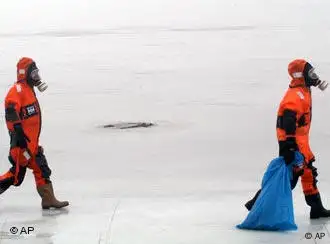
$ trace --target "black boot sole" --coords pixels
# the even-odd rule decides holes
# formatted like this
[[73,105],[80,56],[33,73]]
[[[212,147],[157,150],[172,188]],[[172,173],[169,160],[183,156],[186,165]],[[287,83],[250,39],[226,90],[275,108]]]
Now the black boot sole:
[[310,214],[310,219],[314,219],[325,218],[330,218],[330,213],[326,214]]

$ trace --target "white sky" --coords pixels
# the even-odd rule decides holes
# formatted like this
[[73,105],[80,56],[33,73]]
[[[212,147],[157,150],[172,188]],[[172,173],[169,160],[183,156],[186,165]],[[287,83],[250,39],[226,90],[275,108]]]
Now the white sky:
[[192,0],[188,1],[168,0],[92,0],[59,0],[53,1],[35,0],[21,1],[2,1],[0,11],[0,33],[11,33],[17,31],[47,31],[52,30],[75,29],[115,28],[125,26],[152,26],[175,27],[194,27],[240,25],[267,25],[279,26],[302,25],[311,25],[315,27],[322,25],[330,25],[330,18],[327,10],[330,5],[326,0],[309,1],[305,0],[293,0],[289,1],[279,0],[266,1],[262,0],[235,0],[231,1],[217,0]]

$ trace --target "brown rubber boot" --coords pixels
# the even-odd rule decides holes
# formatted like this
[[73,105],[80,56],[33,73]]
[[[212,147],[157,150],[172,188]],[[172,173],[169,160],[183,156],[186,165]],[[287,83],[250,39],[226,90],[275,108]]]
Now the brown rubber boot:
[[58,201],[55,196],[53,188],[52,183],[49,183],[42,186],[37,187],[37,190],[39,194],[42,199],[41,206],[42,204],[42,209],[57,208],[61,208],[65,207],[69,205],[69,202],[67,201]]

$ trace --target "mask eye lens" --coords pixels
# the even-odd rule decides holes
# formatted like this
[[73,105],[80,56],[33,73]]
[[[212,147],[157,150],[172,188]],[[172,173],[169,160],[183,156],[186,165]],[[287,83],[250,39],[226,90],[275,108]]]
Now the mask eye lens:
[[30,75],[32,80],[37,81],[41,80],[39,73],[39,69],[36,69],[32,71]]
[[313,80],[318,80],[319,78],[319,76],[315,73],[315,69],[313,68],[308,72],[308,76]]

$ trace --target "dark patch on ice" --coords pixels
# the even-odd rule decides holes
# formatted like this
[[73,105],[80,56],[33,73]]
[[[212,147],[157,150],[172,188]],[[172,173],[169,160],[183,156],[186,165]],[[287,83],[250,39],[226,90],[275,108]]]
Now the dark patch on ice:
[[156,125],[154,123],[146,122],[120,122],[118,123],[108,124],[101,126],[104,128],[122,129],[126,129],[141,128],[146,128],[151,127]]

